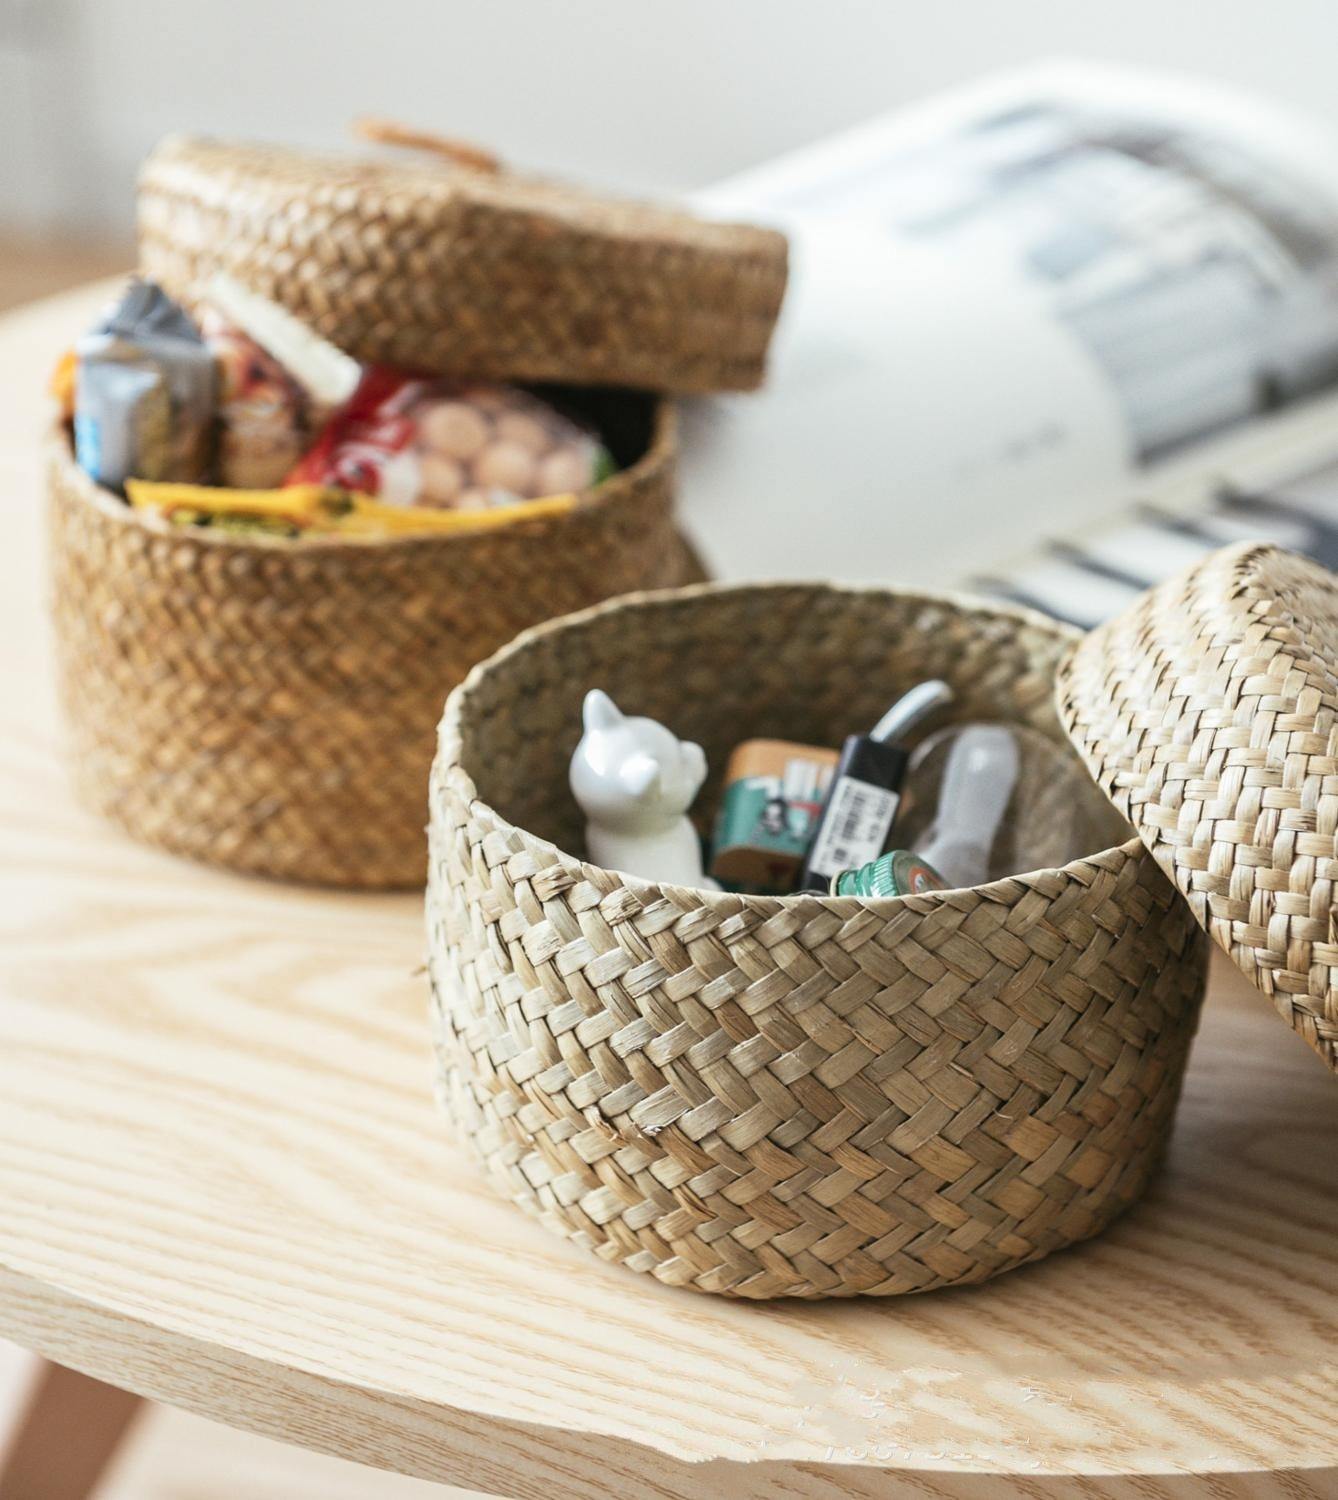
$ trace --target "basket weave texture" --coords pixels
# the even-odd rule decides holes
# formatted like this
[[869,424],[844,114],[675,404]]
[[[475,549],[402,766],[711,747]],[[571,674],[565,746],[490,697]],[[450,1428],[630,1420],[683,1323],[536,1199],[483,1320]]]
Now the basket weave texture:
[[912,681],[941,674],[956,686],[961,718],[1008,717],[1059,735],[1052,705],[1053,669],[1073,634],[1033,614],[940,598],[803,585],[694,588],[612,604],[532,631],[477,669],[448,702],[430,788],[429,954],[441,1097],[459,1129],[507,1196],[601,1257],[681,1286],[751,1298],[903,1293],[984,1279],[1095,1233],[1140,1195],[1165,1147],[1201,997],[1205,945],[1188,912],[1128,826],[1106,808],[1116,845],[1065,866],[970,889],[881,902],[822,897],[766,898],[658,886],[585,863],[566,774],[586,689],[602,685],[626,712],[651,714],[704,745],[717,778],[734,743],[753,734],[829,744],[872,721]]
[[60,673],[76,787],[83,801],[149,844],[239,870],[325,884],[367,888],[422,886],[426,867],[425,792],[442,698],[470,667],[526,626],[627,590],[702,576],[675,530],[672,505],[673,415],[661,405],[650,449],[638,463],[606,482],[575,513],[480,533],[373,541],[253,539],[172,527],[100,490],[75,465],[63,436],[53,446],[49,484],[54,609]]
[[215,272],[228,271],[357,358],[472,379],[511,379],[621,385],[681,394],[758,386],[786,282],[787,242],[774,230],[708,222],[669,209],[607,199],[504,172],[494,176],[430,158],[370,160],[174,136],[161,144],[142,169],[139,192],[140,254],[145,271],[188,305],[197,301]]
[[1061,715],[1089,768],[1117,807],[1129,817],[1200,923],[1331,1069],[1338,1070],[1338,944],[1334,919],[1338,854],[1338,580],[1329,570],[1268,545],[1248,543],[1223,550],[1153,591],[1087,638],[1062,673]]

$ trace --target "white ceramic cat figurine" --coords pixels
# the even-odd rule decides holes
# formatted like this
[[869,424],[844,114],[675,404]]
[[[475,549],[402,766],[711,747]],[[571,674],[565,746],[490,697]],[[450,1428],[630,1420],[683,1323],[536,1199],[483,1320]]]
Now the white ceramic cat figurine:
[[699,835],[686,814],[701,786],[707,770],[704,752],[697,743],[682,741],[654,719],[624,715],[605,692],[594,688],[586,696],[583,707],[584,734],[572,758],[569,776],[571,791],[587,817],[586,840],[589,857],[599,865],[653,881],[716,890],[718,885],[703,873]]

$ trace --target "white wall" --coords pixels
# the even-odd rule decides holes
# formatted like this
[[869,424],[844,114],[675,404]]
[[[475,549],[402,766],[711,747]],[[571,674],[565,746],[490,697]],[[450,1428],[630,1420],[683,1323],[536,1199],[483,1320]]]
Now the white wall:
[[517,162],[584,175],[611,185],[668,190],[695,186],[893,105],[1003,65],[1059,53],[1184,69],[1243,85],[1338,121],[1338,5],[1329,0],[948,0],[915,5],[902,0],[0,0],[0,220],[40,227],[61,221],[128,234],[134,166],[158,136],[174,128],[337,144],[351,116],[375,112],[486,142]]

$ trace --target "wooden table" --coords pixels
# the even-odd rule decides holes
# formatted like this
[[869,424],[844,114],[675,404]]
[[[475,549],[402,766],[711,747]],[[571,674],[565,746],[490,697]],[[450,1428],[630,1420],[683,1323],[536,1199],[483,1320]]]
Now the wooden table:
[[328,894],[227,877],[142,850],[72,806],[61,770],[41,615],[36,440],[45,367],[93,305],[83,292],[0,321],[0,368],[9,383],[0,426],[7,545],[0,596],[6,653],[0,948],[0,1334],[116,1386],[323,1452],[506,1496],[817,1500],[908,1495],[969,1498],[1337,1495],[1338,1085],[1249,990],[1219,969],[1190,1073],[1169,1166],[1146,1201],[1100,1240],[982,1287],[879,1302],[747,1305],[674,1291],[589,1259],[496,1198],[450,1138],[432,1103],[418,900]]

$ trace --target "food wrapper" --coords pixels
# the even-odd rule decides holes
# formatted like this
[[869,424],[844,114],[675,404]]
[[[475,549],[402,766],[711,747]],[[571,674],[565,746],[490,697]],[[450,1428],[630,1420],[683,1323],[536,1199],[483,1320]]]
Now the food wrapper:
[[318,484],[298,484],[270,490],[238,489],[129,480],[126,489],[132,507],[156,511],[175,525],[198,526],[233,533],[297,538],[306,535],[330,535],[364,538],[443,534],[489,529],[523,520],[540,519],[568,513],[579,503],[576,494],[551,496],[479,513],[384,505],[369,496]]
[[611,457],[595,435],[532,394],[512,388],[457,384],[412,376],[386,367],[370,367],[348,403],[328,423],[305,458],[292,470],[287,482],[331,485],[377,496],[385,505],[477,510],[586,489],[614,471]]
[[98,482],[119,490],[128,477],[189,481],[203,479],[211,463],[217,379],[212,358],[188,315],[151,281],[135,279],[97,327],[77,342],[74,396],[74,431],[77,462]]
[[219,369],[219,479],[227,487],[265,489],[279,486],[310,444],[311,436],[355,390],[361,371],[356,362],[303,326],[286,311],[223,274],[213,280],[201,318],[202,331]]
[[207,307],[201,317],[202,330],[219,371],[219,477],[225,486],[242,489],[268,489],[278,487],[308,446],[309,436],[306,396],[298,384],[260,344]]
[[48,393],[57,404],[60,420],[66,423],[73,422],[77,360],[74,350],[70,348],[63,353],[52,372],[48,384]]

